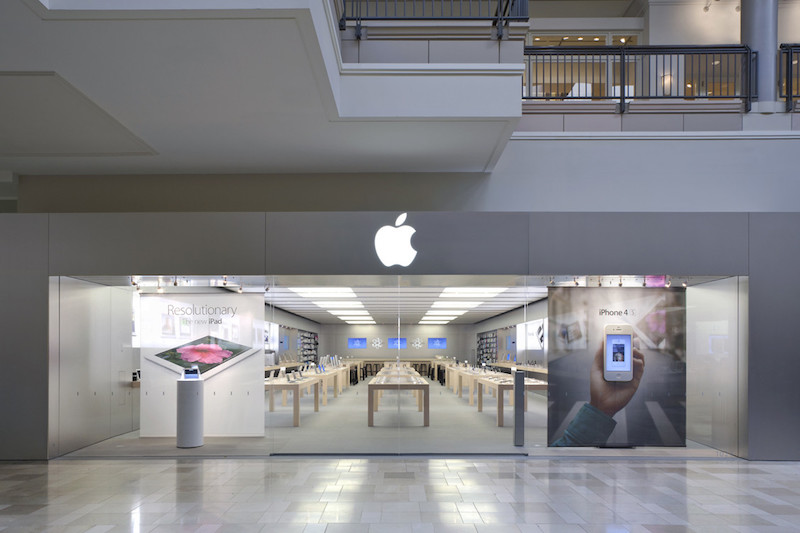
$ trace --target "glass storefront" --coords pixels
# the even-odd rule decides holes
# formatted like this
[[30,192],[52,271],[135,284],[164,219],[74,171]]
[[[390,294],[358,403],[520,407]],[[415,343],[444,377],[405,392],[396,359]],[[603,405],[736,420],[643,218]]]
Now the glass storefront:
[[[738,398],[746,352],[747,278],[682,276],[341,275],[53,277],[51,285],[51,331],[57,331],[59,366],[57,383],[59,455],[127,455],[436,454],[561,454],[564,444],[600,450],[623,447],[633,454],[738,454]],[[176,448],[176,434],[181,422],[176,382],[195,367],[203,383],[203,447]],[[588,442],[568,441],[586,415],[586,404],[614,419],[607,433]],[[628,325],[635,343],[614,353],[604,351],[607,325]],[[604,356],[611,365],[631,360],[631,376],[603,377]],[[514,395],[513,371],[521,372],[525,391]],[[626,390],[629,396],[610,407],[607,398]]]

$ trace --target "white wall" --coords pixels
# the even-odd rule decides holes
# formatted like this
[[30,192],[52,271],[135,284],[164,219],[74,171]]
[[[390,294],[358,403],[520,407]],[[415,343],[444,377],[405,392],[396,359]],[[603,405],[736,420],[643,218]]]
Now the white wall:
[[796,0],[779,0],[778,9],[778,35],[779,43],[800,43],[800,1]]
[[56,328],[51,327],[51,336],[56,335],[59,342],[51,342],[51,376],[58,375],[58,420],[57,429],[51,427],[49,455],[61,455],[100,441],[138,428],[138,390],[130,387],[132,371],[138,367],[138,353],[131,345],[132,309],[131,303],[132,289],[103,286],[63,276],[56,282],[51,281],[51,291],[58,290],[56,299],[51,293],[51,304],[58,302],[58,319]]
[[687,310],[687,439],[736,455],[740,455],[739,443],[740,425],[740,368],[742,359],[746,361],[747,345],[741,343],[741,328],[740,295],[740,280],[736,276],[718,281],[688,288],[686,292]]
[[713,1],[708,11],[704,11],[706,0],[699,0],[680,2],[650,0],[648,18],[649,22],[648,35],[650,45],[685,45],[738,44],[740,40],[740,13],[735,9],[739,2],[735,0],[727,0]]
[[[407,350],[388,349],[388,338],[398,337],[397,325],[383,325],[345,326],[327,325],[322,328],[320,336],[320,345],[325,347],[325,351],[321,351],[320,355],[337,354],[343,357],[388,359],[395,359],[399,353],[400,358],[432,358],[438,355],[463,359],[471,345],[467,342],[466,331],[468,326],[448,325],[431,326],[415,325],[401,325],[399,337],[407,339]],[[447,338],[447,348],[443,350],[428,349],[428,338]],[[348,341],[350,337],[367,339],[367,349],[348,349]],[[382,343],[382,348],[372,348],[372,341],[378,337]],[[417,350],[412,344],[418,338],[423,346]]]

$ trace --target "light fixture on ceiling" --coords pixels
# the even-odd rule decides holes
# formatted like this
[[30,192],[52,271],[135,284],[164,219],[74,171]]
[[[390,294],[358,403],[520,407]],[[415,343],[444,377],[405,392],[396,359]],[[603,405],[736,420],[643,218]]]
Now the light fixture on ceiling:
[[174,277],[173,286],[176,287],[178,286],[178,283],[177,276]]
[[431,309],[426,312],[426,315],[452,315],[459,316],[465,314],[468,310],[454,310],[456,309],[437,310]]
[[300,287],[294,288],[290,287],[289,290],[305,298],[313,299],[318,298],[357,298],[355,293],[350,287],[326,287],[322,288],[304,287]]
[[136,286],[136,282],[133,276],[130,276],[130,281],[132,286]]
[[626,38],[624,37],[622,37],[619,39],[620,43],[625,44],[626,42]]
[[445,308],[466,309],[470,309],[476,307],[484,303],[479,301],[434,301],[432,304],[432,308]]
[[373,320],[358,320],[356,321],[346,321],[347,324],[352,325],[374,325],[377,323]]
[[367,314],[368,315],[345,315],[338,316],[336,317],[344,321],[368,321],[375,320],[371,316]]
[[644,277],[642,283],[642,287],[647,287],[646,277]]
[[706,0],[706,3],[704,7],[703,6],[703,11],[707,13],[708,12],[709,12],[711,4],[711,0]]
[[682,285],[685,289],[688,285],[688,280],[684,280],[686,281],[682,282]]
[[419,325],[444,325],[448,324],[448,321],[421,321],[420,320]]
[[561,39],[564,40],[569,40],[569,36],[565,36]]
[[243,293],[243,287],[240,285],[237,290],[238,293],[241,294]]
[[429,320],[433,321],[440,320],[454,320],[459,317],[455,316],[444,315],[442,316],[437,315],[433,316],[428,315],[424,316],[423,316],[422,320]]
[[574,277],[574,285],[576,286],[580,285],[579,284],[577,277]]
[[509,289],[505,287],[448,287],[443,289],[443,290],[439,297],[448,298],[491,298]]
[[555,284],[555,282],[554,277],[551,277],[550,280],[549,284],[551,285],[551,286]]
[[328,309],[328,312],[334,315],[369,315],[369,311],[362,309]]
[[540,37],[536,37],[535,36],[534,41],[540,41],[541,39]]
[[671,278],[667,277],[667,282],[666,280],[665,286],[666,288],[670,288],[671,286]]
[[141,294],[142,293],[142,289],[140,285],[138,284],[135,285],[137,293]]
[[164,293],[164,289],[161,285],[160,281],[161,281],[159,276],[157,284],[157,293],[161,294]]
[[335,309],[358,308],[363,308],[364,306],[362,302],[358,301],[354,301],[317,301],[311,302],[317,306],[326,309],[330,308]]
[[227,275],[224,275],[223,278],[223,286],[227,286]]
[[582,37],[578,37],[577,39],[578,41],[582,41],[585,39]]
[[623,285],[622,276],[620,275],[618,285],[620,287],[624,286]]
[[593,41],[597,42],[600,41],[600,37],[595,37],[594,36]]

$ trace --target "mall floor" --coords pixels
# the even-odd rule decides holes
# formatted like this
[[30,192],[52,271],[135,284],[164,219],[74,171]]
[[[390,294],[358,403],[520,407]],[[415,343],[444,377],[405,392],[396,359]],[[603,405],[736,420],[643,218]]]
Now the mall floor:
[[476,457],[429,457],[425,457],[202,459],[61,459],[43,463],[0,463],[0,531],[17,532],[203,532],[431,532],[646,532],[661,533],[684,532],[800,531],[800,462],[749,462],[737,459],[538,458]]

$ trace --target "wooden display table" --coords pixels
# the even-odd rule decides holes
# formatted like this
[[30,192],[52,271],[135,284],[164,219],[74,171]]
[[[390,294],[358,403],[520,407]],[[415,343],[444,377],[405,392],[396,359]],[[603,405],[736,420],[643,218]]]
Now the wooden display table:
[[285,368],[287,372],[293,371],[306,363],[294,362],[268,366],[264,366],[265,374],[265,378],[269,377],[269,373],[273,371],[279,372],[281,368]]
[[407,367],[392,365],[383,368],[379,374],[372,379],[368,385],[368,427],[374,427],[374,412],[378,410],[381,392],[385,390],[392,390],[396,391],[411,390],[416,394],[418,411],[423,412],[423,427],[429,427],[430,423],[429,413],[430,409],[430,390],[429,383],[413,370]]
[[290,390],[293,394],[293,427],[299,427],[300,423],[300,403],[301,389],[313,386],[314,390],[314,411],[319,412],[319,396],[321,380],[317,375],[310,375],[291,382],[284,378],[274,378],[269,380],[265,380],[265,390],[269,390],[269,411],[274,412],[274,391],[283,391],[283,405],[286,405],[286,393]]
[[[512,378],[507,378],[487,377],[487,378],[477,378],[478,394],[478,412],[482,412],[483,404],[483,391],[484,387],[489,389],[496,393],[497,401],[497,427],[503,427],[504,423],[504,395],[505,391],[512,391],[510,395],[510,405],[513,405],[513,389],[514,387]],[[527,405],[528,401],[527,392],[538,390],[547,390],[548,384],[542,381],[528,378],[525,378],[525,395],[524,410],[527,411]]]
[[515,367],[517,370],[526,372],[526,376],[528,372],[529,373],[535,374],[543,376],[548,376],[548,369],[540,366],[524,365],[511,362],[495,362],[487,365],[493,367],[506,369],[510,370],[510,369]]

